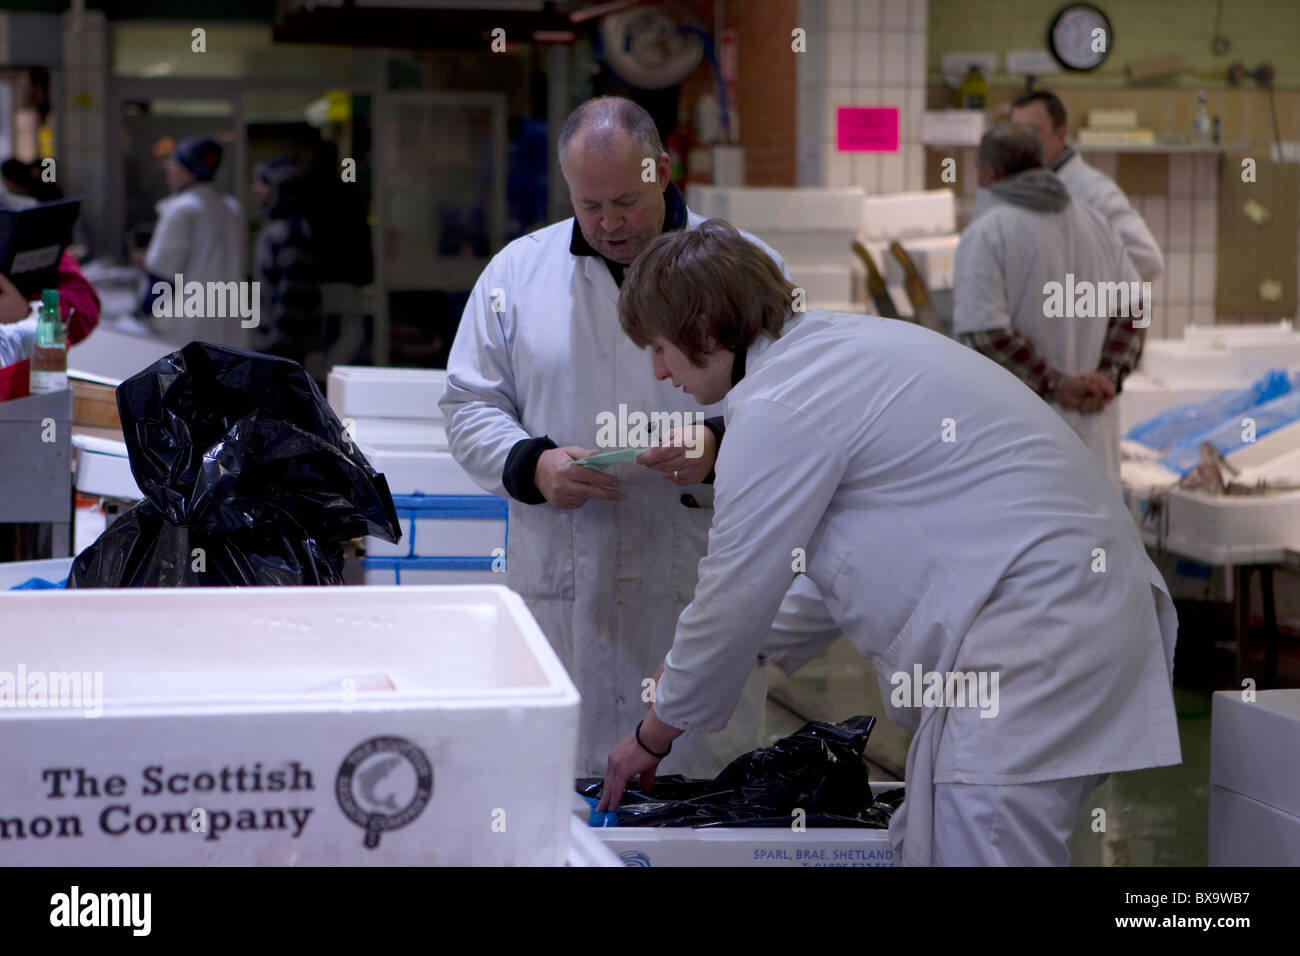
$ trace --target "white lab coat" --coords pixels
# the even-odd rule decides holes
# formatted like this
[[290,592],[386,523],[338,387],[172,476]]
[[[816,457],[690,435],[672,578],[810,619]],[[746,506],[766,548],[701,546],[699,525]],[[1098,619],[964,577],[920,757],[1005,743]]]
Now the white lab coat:
[[[1001,200],[988,190],[980,190],[970,224],[963,233],[955,256],[953,335],[1010,327],[1024,335],[1056,370],[1067,376],[1098,370],[1108,329],[1108,318],[1046,317],[1044,286],[1053,281],[1065,286],[1067,273],[1074,275],[1074,283],[1136,281],[1139,277],[1120,243],[1097,212],[1074,201],[1059,212],[1038,212]],[[1113,401],[1100,412],[1087,414],[1052,403],[1055,410],[1092,450],[1117,492],[1121,490],[1119,459],[1119,402]]]
[[[240,282],[246,280],[245,253],[246,238],[238,203],[233,197],[223,195],[209,182],[195,183],[156,203],[159,219],[146,254],[144,269],[171,284],[176,274],[182,274],[185,283]],[[160,333],[177,341],[186,342],[195,339],[236,346],[246,346],[246,334],[238,317],[171,317],[153,319]]]
[[[1126,510],[1083,445],[1053,411],[1007,371],[953,341],[902,321],[814,311],[792,321],[778,340],[761,339],[748,352],[746,375],[725,400],[727,432],[716,467],[714,521],[694,600],[681,616],[655,705],[660,718],[679,729],[710,730],[727,720],[756,649],[790,673],[817,655],[842,632],[878,672],[891,719],[914,732],[906,765],[907,798],[890,829],[910,865],[932,860],[931,793],[934,783],[1019,784],[1178,763],[1180,752],[1171,688],[1176,621],[1168,592]],[[921,664],[924,672],[998,672],[998,715],[986,718],[975,709],[893,706],[891,677]],[[800,554],[808,571],[787,594]]]
[[1142,217],[1132,206],[1119,186],[1107,176],[1089,164],[1077,152],[1056,170],[1056,174],[1074,200],[1100,213],[1121,241],[1132,263],[1143,280],[1153,281],[1163,274],[1164,264],[1161,250]]
[[[570,253],[572,218],[515,240],[493,258],[471,292],[449,359],[446,389],[441,401],[451,453],[482,488],[506,497],[501,475],[509,452],[519,440],[546,435],[557,444],[596,448],[599,413],[674,411],[719,415],[718,406],[702,407],[667,381],[655,382],[648,353],[634,346],[622,331],[617,317],[618,287],[601,258]],[[677,617],[695,592],[697,562],[706,550],[714,490],[705,484],[680,488],[644,466],[628,462],[609,469],[621,481],[622,502],[591,500],[575,511],[509,500],[508,585],[522,595],[582,695],[578,763],[579,775],[603,775],[610,749],[646,715],[645,682],[654,675],[670,645]],[[711,778],[736,756],[760,746],[767,676],[754,653],[748,662],[745,701],[725,734],[679,741],[661,771]],[[689,493],[702,507],[691,509],[680,502]],[[691,212],[688,229],[704,221]],[[503,307],[493,311],[494,289]]]

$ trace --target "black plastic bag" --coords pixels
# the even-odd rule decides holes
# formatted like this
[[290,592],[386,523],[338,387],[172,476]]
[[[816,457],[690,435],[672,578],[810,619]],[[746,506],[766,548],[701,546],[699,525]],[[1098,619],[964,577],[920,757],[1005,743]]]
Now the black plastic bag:
[[368,533],[394,543],[400,536],[397,514],[384,477],[376,472],[352,442],[316,385],[298,363],[249,351],[193,341],[117,386],[117,403],[133,474],[144,498],[74,560],[67,587],[136,587],[342,584],[342,542]]
[[[673,826],[790,827],[795,809],[803,810],[807,827],[888,827],[890,817],[902,798],[902,790],[885,792],[873,800],[863,751],[876,719],[871,716],[858,716],[836,723],[813,721],[771,746],[739,756],[711,781],[688,780],[676,774],[657,778],[650,794],[629,785],[617,813],[619,826]],[[598,799],[604,782],[599,778],[579,779],[578,793]]]

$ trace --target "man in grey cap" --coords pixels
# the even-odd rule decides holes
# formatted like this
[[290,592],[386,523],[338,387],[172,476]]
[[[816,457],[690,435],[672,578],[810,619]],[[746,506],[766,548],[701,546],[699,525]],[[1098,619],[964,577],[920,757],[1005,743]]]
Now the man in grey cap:
[[[180,141],[164,166],[171,195],[158,202],[159,219],[142,264],[148,276],[143,308],[146,314],[158,314],[153,308],[155,283],[163,282],[170,289],[180,274],[182,284],[243,282],[246,276],[242,216],[235,197],[219,193],[212,182],[224,155],[220,144],[206,137],[193,137]],[[156,317],[155,329],[167,337],[182,343],[195,339],[227,345],[245,345],[240,315],[214,316]]]

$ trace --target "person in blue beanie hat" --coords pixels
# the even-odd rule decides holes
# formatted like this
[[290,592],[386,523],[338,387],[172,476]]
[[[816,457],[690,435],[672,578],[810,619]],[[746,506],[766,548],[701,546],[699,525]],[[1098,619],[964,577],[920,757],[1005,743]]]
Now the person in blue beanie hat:
[[172,299],[172,285],[198,282],[209,288],[209,283],[243,282],[246,278],[244,230],[241,210],[235,197],[220,193],[212,182],[220,167],[224,148],[210,137],[197,136],[181,140],[165,163],[165,173],[171,194],[156,205],[160,217],[142,263],[147,279],[141,305],[158,333],[181,344],[195,339],[240,347],[246,344],[246,334],[237,315],[176,316],[172,308],[159,308],[158,299]]

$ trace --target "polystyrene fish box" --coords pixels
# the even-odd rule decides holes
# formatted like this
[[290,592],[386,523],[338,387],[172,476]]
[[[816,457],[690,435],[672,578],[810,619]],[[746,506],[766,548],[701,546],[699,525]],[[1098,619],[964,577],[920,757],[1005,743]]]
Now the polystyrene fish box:
[[759,237],[779,254],[791,269],[797,264],[849,266],[854,260],[852,246],[857,238],[856,230],[832,231],[799,231],[774,229],[758,233]]
[[707,218],[722,218],[739,228],[758,234],[770,231],[818,231],[855,233],[860,227],[863,190],[857,187],[839,188],[788,188],[691,186],[690,191],[690,205],[694,211]]
[[410,494],[481,495],[485,492],[461,467],[449,452],[404,450],[372,447],[359,440],[357,445],[375,470],[384,474],[391,493],[395,495]]
[[1300,817],[1300,689],[1269,689],[1254,691],[1253,700],[1243,699],[1243,690],[1215,692],[1212,699],[1210,783],[1267,804],[1294,816]]
[[[933,291],[952,288],[955,265],[955,253],[960,237],[953,235],[906,238],[898,240],[908,254],[929,290]],[[903,285],[905,278],[903,267],[890,251],[888,243],[871,241],[865,244],[871,254],[883,271],[887,286]]]
[[327,400],[340,418],[353,417],[441,420],[442,416],[438,404],[445,386],[446,370],[357,366],[334,366],[327,378]]
[[1175,487],[1169,491],[1167,548],[1171,552],[1211,564],[1267,563],[1280,561],[1284,550],[1300,543],[1300,491],[1244,496],[1217,495]]
[[934,190],[867,196],[862,203],[860,229],[868,240],[887,243],[893,239],[951,234],[956,232],[955,194],[948,188]]
[[[37,579],[56,584],[69,576],[73,558],[69,557],[12,562],[0,562],[0,591],[9,590],[33,579]],[[3,637],[0,635],[0,655],[3,655]]]
[[118,498],[128,500],[141,500],[143,496],[132,473],[125,443],[81,434],[72,436],[72,444],[76,449],[76,471],[75,486],[77,490],[89,495]]
[[[616,854],[625,866],[638,867],[666,866],[769,867],[819,866],[828,867],[901,867],[901,858],[892,847],[887,829],[849,828],[808,828],[802,831],[784,828],[674,827],[612,827],[593,829],[605,845]],[[904,787],[899,782],[873,783],[873,793]]]
[[0,593],[0,671],[59,687],[60,707],[43,706],[35,696],[0,710],[0,862],[12,865],[562,865],[568,853],[579,697],[523,601],[504,587],[302,588],[201,588]]
[[370,447],[379,447],[396,450],[431,451],[448,451],[449,445],[443,421],[421,420],[408,420],[347,416],[351,418],[350,433],[354,441]]
[[1213,866],[1300,866],[1300,817],[1267,804],[1213,784],[1209,794],[1209,820],[1208,865]]
[[835,304],[851,301],[852,284],[851,273],[849,266],[812,266],[801,264],[790,264],[789,269],[793,285],[804,290],[806,310],[827,308]]
[[1191,380],[1184,380],[1172,385],[1156,381],[1143,372],[1136,371],[1125,378],[1122,391],[1118,395],[1121,434],[1126,434],[1134,427],[1145,422],[1166,410],[1180,405],[1204,401],[1227,390],[1248,387],[1252,380],[1248,377],[1233,381],[1220,381],[1201,383]]
[[496,549],[506,547],[506,521],[494,519],[467,519],[399,518],[403,533],[401,540],[396,545],[374,537],[365,537],[367,554],[375,557],[388,556],[434,557],[443,556],[488,556]]

